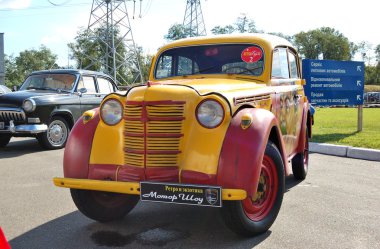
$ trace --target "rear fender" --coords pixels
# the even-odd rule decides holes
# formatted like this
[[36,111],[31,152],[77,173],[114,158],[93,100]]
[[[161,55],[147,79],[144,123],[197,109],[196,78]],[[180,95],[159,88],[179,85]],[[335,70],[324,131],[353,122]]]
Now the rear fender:
[[[217,184],[225,188],[242,189],[246,190],[249,196],[253,196],[257,189],[257,185],[260,173],[262,161],[266,146],[270,136],[272,136],[278,141],[274,141],[281,153],[285,168],[287,168],[287,162],[284,151],[284,144],[280,131],[277,127],[277,119],[271,112],[263,109],[250,108],[242,110],[234,116],[227,131],[223,144],[219,160],[217,179]],[[244,130],[241,126],[242,116],[248,113],[252,116],[252,123],[250,127]]]
[[312,117],[310,117],[309,109],[309,105],[308,103],[304,103],[303,108],[303,116],[302,120],[301,129],[299,136],[298,144],[297,146],[296,153],[301,153],[304,151],[305,143],[306,136],[304,135],[307,130],[307,128],[309,128],[309,132],[308,136],[310,136],[311,132],[311,125],[307,125],[310,124],[311,124],[311,120],[308,121],[308,119]]
[[99,108],[98,108],[88,112],[92,112],[92,118],[84,124],[83,116],[76,122],[73,128],[70,133],[68,140],[65,147],[63,163],[64,171],[64,177],[69,178],[79,178],[84,179],[88,177],[89,167],[89,162],[94,134],[98,125],[100,119],[99,116]]

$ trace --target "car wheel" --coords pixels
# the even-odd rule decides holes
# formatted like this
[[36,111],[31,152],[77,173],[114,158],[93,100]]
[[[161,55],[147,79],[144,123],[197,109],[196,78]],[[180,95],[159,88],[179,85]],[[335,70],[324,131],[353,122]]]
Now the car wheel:
[[309,153],[309,144],[308,135],[308,131],[306,128],[306,131],[304,135],[305,137],[305,142],[304,151],[295,155],[292,160],[292,165],[293,175],[295,179],[300,180],[304,180],[306,177],[308,171]]
[[11,136],[5,135],[0,135],[0,148],[3,147],[5,147],[9,142],[11,138]]
[[53,117],[49,123],[47,131],[38,135],[37,138],[42,147],[46,148],[47,149],[59,149],[64,147],[67,141],[69,133],[70,132],[69,127],[65,119],[61,118],[63,117],[55,116],[57,117]]
[[226,201],[223,203],[222,214],[224,220],[226,224],[231,230],[240,235],[247,236],[253,236],[267,231],[275,220],[279,212],[282,203],[285,185],[284,168],[282,158],[280,153],[276,146],[270,141],[267,144],[261,167],[261,169],[258,186],[255,196],[249,197],[242,201]]
[[73,200],[79,211],[89,218],[96,220],[100,222],[107,222],[120,219],[124,217],[127,214],[135,207],[139,200],[139,195],[131,195],[115,193],[98,191],[71,189],[71,195]]

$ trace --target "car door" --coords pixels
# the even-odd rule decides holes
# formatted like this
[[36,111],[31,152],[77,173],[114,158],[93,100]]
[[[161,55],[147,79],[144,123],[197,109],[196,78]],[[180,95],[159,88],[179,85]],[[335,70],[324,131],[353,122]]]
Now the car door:
[[273,110],[279,122],[286,150],[288,156],[293,154],[298,144],[298,138],[300,133],[301,127],[304,95],[300,75],[300,68],[297,57],[295,52],[286,47],[280,47],[273,50],[272,71],[272,76],[271,83],[275,90],[275,103],[273,106]]
[[116,87],[114,83],[109,79],[101,76],[99,76],[97,77],[98,91],[99,95],[102,100],[108,94],[116,91]]
[[82,93],[80,96],[80,100],[81,110],[82,113],[88,110],[93,109],[100,106],[101,100],[102,100],[101,96],[98,92],[96,84],[96,79],[94,76],[90,75],[82,75],[82,76],[78,84],[78,91]]

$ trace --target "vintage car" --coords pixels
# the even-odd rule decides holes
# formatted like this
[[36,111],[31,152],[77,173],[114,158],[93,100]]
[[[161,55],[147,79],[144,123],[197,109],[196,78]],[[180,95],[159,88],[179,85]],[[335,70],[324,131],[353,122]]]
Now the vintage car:
[[11,92],[11,91],[7,86],[3,85],[0,84],[0,95],[3,94]]
[[111,77],[105,74],[92,71],[69,69],[59,69],[55,70],[37,71],[30,74],[26,79],[18,91],[0,95],[0,147],[6,146],[12,137],[36,137],[41,145],[47,149],[58,149],[65,146],[70,131],[74,124],[81,116],[85,111],[98,107],[105,95],[117,90],[117,87]]
[[64,177],[53,178],[56,186],[70,188],[72,199],[81,212],[92,219],[102,222],[120,219],[133,209],[139,200],[216,207],[220,207],[222,215],[228,227],[239,234],[250,236],[267,231],[275,220],[280,210],[285,189],[285,176],[292,173],[296,179],[305,179],[308,169],[308,139],[311,134],[311,118],[308,101],[304,93],[299,56],[289,42],[279,37],[261,34],[246,34],[195,38],[180,40],[162,47],[153,59],[148,83],[132,87],[124,94],[111,94],[105,97],[100,108],[85,112],[73,128],[64,152]]

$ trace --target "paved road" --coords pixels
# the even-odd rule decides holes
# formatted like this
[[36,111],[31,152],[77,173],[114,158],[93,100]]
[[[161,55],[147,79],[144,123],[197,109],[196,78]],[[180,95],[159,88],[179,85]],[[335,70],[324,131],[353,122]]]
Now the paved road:
[[50,179],[55,176],[62,176],[61,165],[63,150],[53,151],[42,151],[34,139],[13,139],[7,148],[0,150],[0,223],[13,249],[23,249],[128,248],[293,248],[380,248],[380,162],[374,162],[315,154],[311,154],[311,166],[307,180],[297,183],[290,176],[287,180],[287,189],[281,211],[275,223],[267,233],[254,238],[242,238],[229,231],[224,225],[216,208],[204,208],[165,204],[141,203],[122,221],[105,224],[98,223],[88,219],[78,212],[72,201],[68,190],[54,187]]

